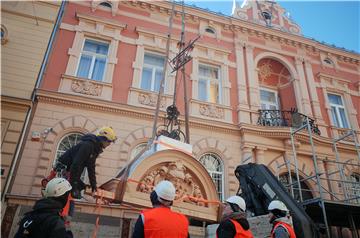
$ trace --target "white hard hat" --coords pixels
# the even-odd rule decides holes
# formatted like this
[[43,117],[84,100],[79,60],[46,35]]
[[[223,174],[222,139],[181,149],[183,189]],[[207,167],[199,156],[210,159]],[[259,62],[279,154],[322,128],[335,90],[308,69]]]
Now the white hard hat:
[[246,206],[245,201],[242,197],[238,196],[234,195],[236,196],[232,196],[227,199],[226,202],[235,204],[239,206],[242,211],[245,211],[246,210]]
[[156,185],[155,190],[156,193],[159,198],[169,201],[173,201],[175,197],[176,193],[176,190],[173,184],[170,182],[166,180],[163,180]]
[[279,210],[288,212],[289,211],[285,204],[282,202],[278,200],[274,200],[269,204],[268,209],[269,211],[277,209]]
[[43,193],[45,197],[59,197],[63,195],[72,189],[72,187],[68,181],[66,179],[62,178],[54,178],[48,182],[45,189]]

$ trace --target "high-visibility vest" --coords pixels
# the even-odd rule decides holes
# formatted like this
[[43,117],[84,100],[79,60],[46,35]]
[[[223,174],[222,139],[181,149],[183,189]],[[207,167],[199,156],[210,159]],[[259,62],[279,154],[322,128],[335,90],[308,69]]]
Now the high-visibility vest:
[[147,210],[142,212],[144,220],[143,219],[144,225],[144,232],[145,238],[188,238],[188,228],[189,224],[187,218],[182,214],[175,212],[171,211],[171,209],[167,207],[159,207]]
[[278,223],[277,221],[273,228],[271,232],[271,237],[274,238],[275,238],[275,230],[278,228],[276,227],[282,226],[288,233],[290,237],[291,238],[296,238],[296,236],[293,228],[287,223],[279,221]]
[[230,219],[230,221],[234,224],[236,231],[236,236],[235,234],[234,238],[252,238],[254,237],[251,231],[249,230],[251,229],[245,230],[243,228],[236,220]]

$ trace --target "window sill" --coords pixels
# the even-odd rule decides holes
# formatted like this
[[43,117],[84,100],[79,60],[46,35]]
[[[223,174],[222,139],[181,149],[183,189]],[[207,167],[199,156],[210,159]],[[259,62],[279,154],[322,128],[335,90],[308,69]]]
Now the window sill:
[[66,75],[62,75],[61,82],[59,87],[59,91],[61,92],[79,95],[80,94],[84,96],[95,97],[101,99],[108,100],[112,100],[112,84],[88,79],[81,78],[74,76]]
[[190,115],[196,117],[224,122],[231,123],[232,123],[232,111],[231,107],[226,106],[219,104],[211,103],[192,99],[190,102]]
[[[148,108],[155,109],[156,107],[157,102],[158,94],[157,92],[144,90],[139,88],[135,88],[131,87],[129,93],[128,104],[131,105]],[[166,111],[166,107],[172,104],[172,96],[170,95],[163,95],[160,104],[160,110],[165,111]]]

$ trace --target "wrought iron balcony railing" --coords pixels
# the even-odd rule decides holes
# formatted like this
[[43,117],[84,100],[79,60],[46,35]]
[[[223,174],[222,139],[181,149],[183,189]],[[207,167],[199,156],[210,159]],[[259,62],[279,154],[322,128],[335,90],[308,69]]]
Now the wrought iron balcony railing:
[[320,135],[320,131],[314,119],[311,118],[294,110],[289,111],[273,110],[259,110],[259,116],[257,124],[260,125],[264,126],[279,127],[289,127],[298,128],[306,124],[307,122],[307,117],[309,120],[309,122],[312,132],[317,134]]

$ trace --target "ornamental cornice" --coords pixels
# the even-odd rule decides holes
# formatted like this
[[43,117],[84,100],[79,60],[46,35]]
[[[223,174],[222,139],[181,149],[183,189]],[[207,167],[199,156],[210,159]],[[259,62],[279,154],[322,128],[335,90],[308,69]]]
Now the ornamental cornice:
[[76,17],[81,20],[82,19],[90,21],[102,23],[105,25],[109,25],[116,28],[125,29],[127,28],[127,24],[123,24],[118,21],[117,21],[110,19],[97,16],[85,14],[80,13],[76,13]]
[[[333,54],[340,61],[353,64],[360,65],[360,58],[358,54],[349,52],[322,44],[314,40],[305,38],[302,36],[295,35],[275,29],[271,29],[251,22],[226,16],[220,16],[204,10],[191,8],[185,5],[186,19],[197,22],[200,20],[204,20],[209,22],[213,22],[215,21],[221,25],[225,31],[231,31],[258,37],[267,40],[271,40],[275,42],[279,42],[279,44],[293,46],[304,50],[311,55],[319,55],[320,51]],[[136,7],[140,6],[143,9],[148,9],[152,11],[165,12],[169,15],[171,14],[171,7],[170,3],[162,1],[143,2],[139,1],[132,1],[128,2],[124,1],[123,4],[130,4]],[[181,7],[180,5],[176,5],[177,14],[174,15],[180,17]],[[214,14],[216,18],[214,20]]]

